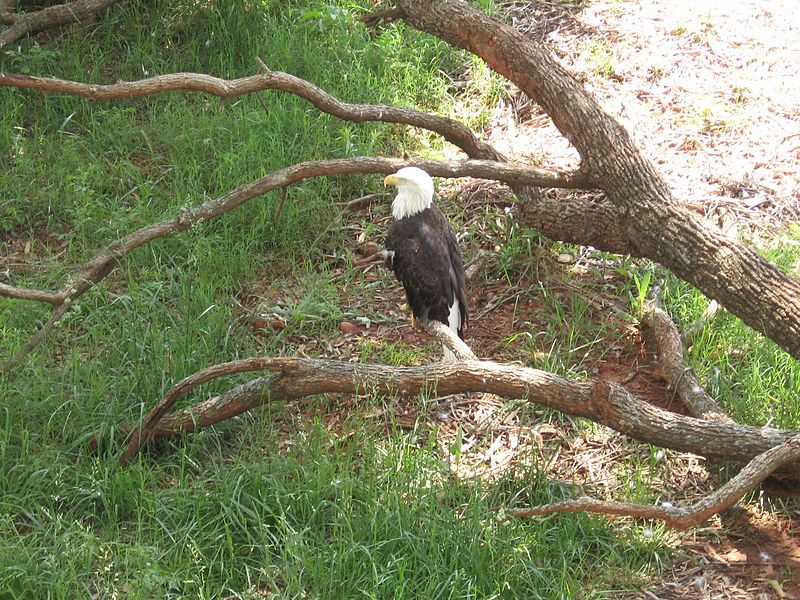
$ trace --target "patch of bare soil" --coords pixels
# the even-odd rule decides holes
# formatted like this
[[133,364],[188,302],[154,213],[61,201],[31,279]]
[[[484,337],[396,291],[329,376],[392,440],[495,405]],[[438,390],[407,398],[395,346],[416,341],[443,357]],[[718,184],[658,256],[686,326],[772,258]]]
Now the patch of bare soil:
[[[718,2],[714,0],[558,2],[522,1],[504,2],[504,10],[518,28],[550,45],[562,62],[623,123],[669,181],[677,197],[733,233],[744,221],[783,222],[800,219],[800,79],[796,76],[800,57],[800,20],[793,0],[778,0],[766,3],[749,0]],[[546,164],[574,164],[578,157],[541,110],[513,90],[508,100],[498,106],[490,141],[509,155]]]

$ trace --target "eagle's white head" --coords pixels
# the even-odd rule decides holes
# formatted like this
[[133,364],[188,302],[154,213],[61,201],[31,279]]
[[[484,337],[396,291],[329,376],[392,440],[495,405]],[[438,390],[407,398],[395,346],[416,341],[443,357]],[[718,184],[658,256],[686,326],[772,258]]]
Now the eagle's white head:
[[422,169],[415,167],[405,167],[393,174],[386,177],[383,185],[395,185],[398,189],[398,193],[392,203],[392,214],[395,219],[401,219],[419,213],[432,205],[434,191],[433,179]]

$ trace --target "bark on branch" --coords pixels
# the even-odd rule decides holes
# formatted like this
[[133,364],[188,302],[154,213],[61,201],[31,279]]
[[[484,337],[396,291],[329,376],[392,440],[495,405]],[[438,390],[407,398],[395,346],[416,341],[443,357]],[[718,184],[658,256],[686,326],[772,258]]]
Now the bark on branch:
[[[128,444],[120,457],[121,464],[126,465],[137,454],[144,443],[155,435],[159,422],[179,398],[201,385],[219,377],[240,373],[269,369],[273,363],[272,358],[253,358],[219,364],[200,371],[182,380],[173,386],[159,403],[151,409],[137,430],[129,436]],[[475,360],[476,356],[469,347],[446,326],[436,321],[430,321],[424,328],[442,343],[447,345],[457,358],[464,361]],[[291,360],[283,364],[293,365]]]
[[782,272],[755,252],[706,224],[674,199],[668,186],[651,162],[639,151],[628,133],[542,45],[460,0],[395,0],[394,5],[403,11],[405,21],[417,29],[427,32],[481,57],[494,70],[508,78],[545,110],[562,133],[577,149],[585,166],[619,212],[626,235],[638,249],[638,254],[655,260],[717,301],[754,329],[766,335],[796,358],[800,358],[800,283]]
[[702,523],[712,516],[732,506],[745,495],[780,468],[800,460],[800,436],[796,436],[768,450],[752,459],[738,474],[721,487],[691,506],[681,507],[672,506],[666,503],[659,505],[642,505],[624,502],[602,501],[586,497],[535,507],[523,509],[507,510],[507,514],[512,517],[527,517],[567,512],[587,512],[661,520],[674,529],[685,530]]
[[8,361],[6,370],[17,364],[31,351],[42,342],[58,320],[68,311],[73,301],[109,275],[121,259],[136,249],[156,239],[180,233],[199,223],[212,220],[263,194],[312,177],[359,173],[392,173],[404,166],[417,165],[437,177],[473,177],[504,181],[509,184],[551,187],[576,187],[585,185],[585,178],[581,172],[563,173],[541,169],[533,169],[507,163],[474,160],[458,161],[439,161],[424,159],[407,160],[369,157],[352,158],[305,162],[280,170],[237,188],[224,196],[183,212],[168,220],[146,226],[108,245],[76,269],[62,289],[56,292],[33,290],[4,285],[0,287],[0,296],[42,301],[53,304],[53,314],[45,324],[17,354]]
[[[202,74],[186,73],[169,74],[137,81],[100,85],[14,74],[0,74],[0,86],[17,87],[55,93],[75,94],[97,101],[147,96],[172,91],[193,91],[228,98],[266,90],[277,90],[297,95],[311,102],[317,109],[342,119],[356,122],[377,121],[405,124],[433,131],[460,148],[472,159],[507,161],[492,145],[479,140],[464,124],[454,120],[412,110],[382,105],[350,104],[343,102],[309,82],[286,73],[272,71],[262,66],[266,74],[233,80],[226,80]],[[590,245],[601,250],[623,254],[638,255],[638,251],[628,237],[618,213],[613,207],[576,198],[552,200],[524,185],[511,183],[511,187],[523,201],[520,208],[521,224],[535,228],[548,238],[581,245]],[[593,183],[587,179],[578,187],[591,188]]]
[[451,350],[456,358],[461,361],[476,360],[476,356],[469,346],[455,334],[445,324],[432,320],[423,326],[426,331]]
[[[167,395],[171,402],[198,385],[225,374],[263,370],[275,372],[272,376],[260,378],[236,387],[223,395],[206,401],[184,411],[163,415],[147,432],[154,437],[172,436],[222,421],[270,401],[286,401],[322,393],[377,394],[413,396],[426,392],[444,395],[468,392],[492,393],[508,398],[521,398],[576,416],[588,418],[643,442],[675,450],[742,464],[798,435],[797,431],[781,430],[702,420],[669,412],[638,399],[620,386],[600,380],[572,381],[542,370],[478,360],[410,367],[347,363],[338,361],[289,357],[264,357],[226,363],[199,372],[177,384]],[[775,473],[784,477],[800,480],[800,464],[796,461],[785,465]]]
[[345,120],[356,122],[375,121],[404,124],[429,130],[437,133],[461,149],[471,158],[498,160],[502,157],[494,148],[478,139],[468,127],[455,120],[419,111],[386,105],[354,104],[344,102],[306,80],[284,72],[268,70],[262,74],[230,80],[197,73],[173,73],[130,82],[120,81],[113,84],[90,84],[51,78],[36,77],[12,73],[6,74],[0,73],[0,86],[30,89],[46,92],[78,95],[94,101],[103,101],[150,96],[173,91],[203,92],[224,99],[270,90],[277,90],[293,94],[308,101],[319,110]]
[[3,15],[3,22],[12,23],[10,27],[0,33],[0,48],[24,37],[30,33],[34,33],[43,30],[73,23],[79,23],[103,11],[121,0],[77,0],[69,3],[48,7],[36,12],[15,14],[7,13]]
[[702,419],[720,420],[726,422],[733,422],[725,412],[705,391],[684,359],[682,339],[672,320],[664,310],[656,306],[650,306],[645,312],[642,322],[652,330],[656,343],[658,355],[658,365],[662,375],[669,383],[671,388],[694,417]]

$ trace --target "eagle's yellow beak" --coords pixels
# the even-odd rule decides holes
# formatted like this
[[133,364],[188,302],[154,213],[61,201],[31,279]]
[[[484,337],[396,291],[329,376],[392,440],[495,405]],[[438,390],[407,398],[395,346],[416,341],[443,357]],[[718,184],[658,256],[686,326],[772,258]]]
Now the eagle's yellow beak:
[[385,186],[394,185],[398,185],[399,181],[400,180],[396,177],[397,176],[393,174],[388,176],[384,179],[384,184]]

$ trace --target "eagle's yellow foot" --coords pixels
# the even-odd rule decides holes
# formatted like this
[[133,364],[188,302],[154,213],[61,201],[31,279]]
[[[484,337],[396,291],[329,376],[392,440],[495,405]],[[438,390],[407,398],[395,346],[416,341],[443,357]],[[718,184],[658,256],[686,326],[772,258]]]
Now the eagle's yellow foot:
[[411,322],[412,328],[417,329],[422,329],[422,327],[419,321],[413,313],[411,313]]

